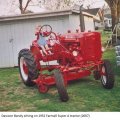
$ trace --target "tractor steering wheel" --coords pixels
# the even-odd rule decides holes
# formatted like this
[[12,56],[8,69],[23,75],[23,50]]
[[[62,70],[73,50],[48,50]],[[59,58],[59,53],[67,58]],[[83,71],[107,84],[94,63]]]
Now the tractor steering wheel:
[[54,32],[50,32],[52,33],[49,35],[49,42],[52,47],[56,42],[57,44],[57,36]]
[[49,34],[49,40],[57,40],[57,36],[54,32],[51,32],[50,36]]
[[46,37],[48,37],[52,32],[52,27],[49,25],[43,25],[40,29],[41,36]]

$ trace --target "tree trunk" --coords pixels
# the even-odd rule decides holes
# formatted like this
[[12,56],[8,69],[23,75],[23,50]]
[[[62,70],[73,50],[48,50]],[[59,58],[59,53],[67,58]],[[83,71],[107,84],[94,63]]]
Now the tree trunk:
[[[112,24],[112,32],[114,28],[116,23],[119,21],[119,16],[118,18],[119,15],[119,10],[120,12],[119,8],[120,10],[120,6],[117,5],[119,5],[119,1],[117,0],[105,0],[108,4],[111,10]],[[116,38],[113,34],[112,39],[112,44],[113,46],[116,42]],[[114,35],[116,31],[115,29],[114,33]]]
[[[118,21],[117,13],[116,9],[112,8],[111,9],[112,24],[112,29],[113,33],[112,40],[112,45],[115,45],[116,41],[116,38],[115,33],[116,35],[116,30],[114,28],[116,24]],[[114,31],[113,32],[113,30],[114,30]]]
[[22,15],[24,11],[23,10],[23,6],[22,5],[23,1],[21,0],[19,0],[19,8]]
[[119,1],[117,6],[118,18],[118,22],[120,22],[120,1]]

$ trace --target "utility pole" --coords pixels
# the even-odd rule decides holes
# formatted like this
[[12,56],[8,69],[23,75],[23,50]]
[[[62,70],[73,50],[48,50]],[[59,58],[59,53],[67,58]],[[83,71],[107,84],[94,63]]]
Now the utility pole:
[[80,26],[81,32],[84,32],[85,30],[84,17],[82,13],[82,9],[83,5],[82,4],[79,8],[80,13],[79,17],[80,15]]

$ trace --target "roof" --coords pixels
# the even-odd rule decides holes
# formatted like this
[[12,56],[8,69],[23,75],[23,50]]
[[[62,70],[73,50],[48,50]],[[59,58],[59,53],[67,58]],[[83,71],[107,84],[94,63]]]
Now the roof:
[[104,17],[109,18],[111,18],[111,14],[108,14],[104,15]]
[[[0,17],[0,22],[9,21],[16,20],[28,19],[32,18],[30,19],[39,18],[47,17],[60,16],[69,15],[74,13],[75,14],[80,14],[80,11],[79,11],[68,9],[69,10],[64,10],[50,11],[38,13],[34,13],[24,14],[12,16],[4,16]],[[84,12],[83,11],[83,15],[91,17],[92,17],[94,16],[88,13]]]
[[88,9],[84,10],[84,12],[88,12],[88,13],[93,15],[97,15],[98,11],[99,13],[100,8],[94,8],[92,9]]

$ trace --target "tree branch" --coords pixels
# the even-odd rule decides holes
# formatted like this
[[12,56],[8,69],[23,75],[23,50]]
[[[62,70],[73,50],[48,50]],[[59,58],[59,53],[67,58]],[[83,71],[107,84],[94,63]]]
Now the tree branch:
[[19,7],[22,15],[23,11],[22,0],[19,0]]
[[32,0],[28,0],[23,10],[24,14],[26,10],[26,9],[31,1]]

